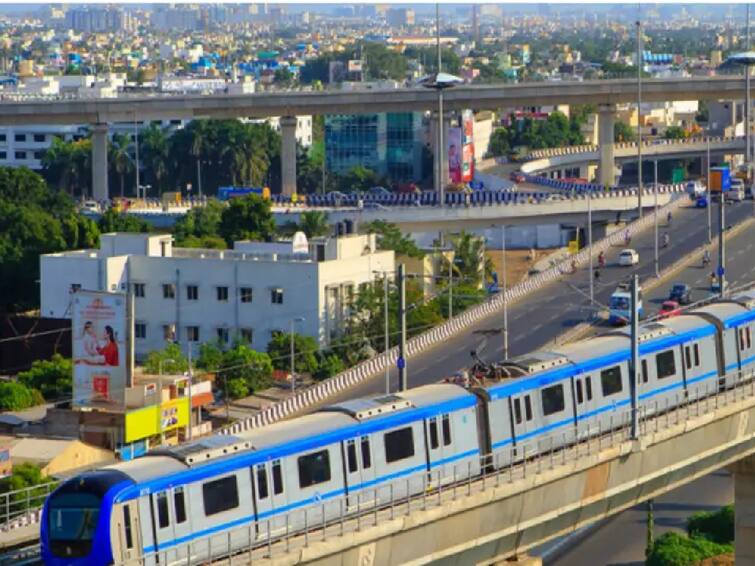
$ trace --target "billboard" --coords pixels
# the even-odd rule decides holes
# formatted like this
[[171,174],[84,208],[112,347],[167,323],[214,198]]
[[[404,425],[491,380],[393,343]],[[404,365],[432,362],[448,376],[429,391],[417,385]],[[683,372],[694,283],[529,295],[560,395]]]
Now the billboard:
[[462,128],[448,128],[448,161],[450,182],[454,184],[462,183]]
[[474,122],[474,116],[471,110],[465,110],[462,114],[462,142],[463,146],[462,151],[462,182],[468,183],[472,181],[474,177],[474,142],[473,138]]
[[361,73],[363,69],[363,61],[361,60],[350,60],[349,59],[347,68],[349,73],[359,72]]
[[128,443],[157,435],[168,431],[187,426],[189,422],[189,400],[186,396],[165,402],[160,405],[151,405],[125,414],[125,441]]
[[125,294],[84,291],[79,291],[73,295],[72,310],[72,347],[74,367],[73,384],[73,407],[119,408],[124,406],[127,381],[127,299]]

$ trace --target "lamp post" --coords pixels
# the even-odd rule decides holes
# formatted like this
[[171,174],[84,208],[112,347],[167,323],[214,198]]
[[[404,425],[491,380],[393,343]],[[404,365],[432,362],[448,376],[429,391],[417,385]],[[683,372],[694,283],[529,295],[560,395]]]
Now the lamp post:
[[654,238],[655,254],[654,258],[655,276],[659,278],[659,250],[658,227],[658,162],[657,158],[654,162]]
[[[378,275],[382,275],[383,280],[384,306],[384,351],[387,353],[390,348],[389,331],[389,296],[388,271],[373,271],[373,274]],[[385,380],[386,394],[390,394],[390,368],[388,364],[386,364],[385,371]]]
[[[159,390],[158,395],[159,405],[162,405],[163,383],[163,363],[176,363],[175,359],[161,359],[158,363]],[[160,439],[161,445],[164,445],[165,437],[162,425],[162,419],[161,417],[160,432]]]
[[593,259],[592,246],[593,242],[592,231],[592,216],[591,199],[592,191],[587,191],[588,207],[588,239],[589,261],[589,286],[590,302],[591,310],[594,305],[594,289],[593,266]]
[[[755,51],[749,51],[749,6],[748,4],[747,19],[747,41],[748,51],[730,56],[727,61],[743,66],[745,74],[746,103],[745,114],[745,132],[746,144],[745,163],[747,175],[747,182],[752,184],[751,171],[751,152],[753,148],[750,139],[751,134],[750,127],[750,107],[751,103],[750,96],[750,77],[751,71],[750,67],[755,64]],[[753,202],[755,208],[755,199]]]
[[637,106],[637,139],[638,179],[638,217],[641,218],[643,214],[642,205],[643,182],[642,177],[642,131],[641,108],[642,80],[641,82],[642,72],[642,30],[638,5],[637,36]]
[[290,362],[291,384],[291,390],[292,394],[295,393],[295,349],[294,330],[296,322],[304,322],[306,318],[300,317],[296,317],[290,320]]

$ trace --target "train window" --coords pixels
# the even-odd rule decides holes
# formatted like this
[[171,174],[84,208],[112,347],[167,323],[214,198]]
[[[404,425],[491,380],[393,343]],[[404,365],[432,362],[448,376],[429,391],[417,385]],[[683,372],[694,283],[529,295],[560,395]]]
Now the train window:
[[557,384],[541,390],[541,397],[543,409],[543,414],[546,416],[563,411],[565,407],[563,384]]
[[178,525],[186,521],[187,516],[186,513],[185,504],[184,487],[178,487],[174,489],[174,502],[175,520]]
[[284,490],[282,474],[281,464],[280,460],[274,460],[272,463],[272,474],[273,492],[276,496],[282,494]]
[[579,404],[583,403],[583,395],[582,384],[581,380],[576,380],[576,393],[577,403]]
[[437,426],[437,419],[438,418],[434,417],[429,420],[429,440],[431,449],[437,449],[439,445],[438,431]]
[[302,456],[297,459],[298,464],[299,480],[300,488],[304,488],[330,481],[331,475],[328,450],[323,450]]
[[696,367],[700,366],[700,361],[699,346],[696,342],[693,346],[694,360],[694,364]]
[[133,548],[133,539],[131,521],[131,514],[129,504],[123,506],[123,515],[125,534],[125,540],[126,548],[130,549]]
[[525,417],[527,421],[529,421],[533,418],[530,398],[529,394],[524,397],[525,409]]
[[451,431],[450,418],[448,414],[442,415],[442,425],[443,445],[448,447],[451,443]]
[[370,444],[369,437],[365,436],[361,438],[362,469],[369,469],[371,466],[371,459]]
[[166,492],[162,492],[157,495],[157,503],[158,525],[161,530],[168,527],[170,523],[169,517],[168,502],[168,498]]
[[601,379],[601,384],[603,397],[605,397],[618,393],[622,391],[621,375],[620,366],[615,366],[601,371],[600,375]]
[[518,399],[514,399],[514,410],[515,420],[516,424],[521,424],[522,420],[521,408],[520,399],[516,398]]
[[593,400],[592,399],[592,392],[591,381],[591,377],[588,376],[585,381],[586,391],[586,395],[587,401]]
[[745,349],[746,344],[745,333],[745,329],[743,328],[742,327],[739,331],[740,351]]
[[641,359],[641,377],[642,383],[648,383],[649,379],[648,370],[647,360],[643,359],[642,361]]
[[356,445],[354,440],[349,440],[347,443],[347,459],[348,469],[349,473],[353,473],[357,471],[358,467],[357,462]]
[[692,366],[691,351],[689,346],[685,346],[684,350],[685,352],[685,358],[686,368],[691,370]]
[[405,459],[414,456],[413,432],[411,427],[404,428],[389,432],[384,435],[384,443],[386,463],[390,463]]
[[751,336],[751,328],[747,326],[746,331],[747,345],[748,349],[752,347]]
[[269,494],[267,474],[266,471],[266,465],[263,464],[255,466],[256,479],[257,485],[257,494],[258,500],[261,500],[267,498]]
[[237,484],[237,479],[235,475],[231,475],[226,477],[204,483],[202,487],[203,493],[203,501],[205,513],[208,517],[218,513],[239,507],[239,500]]
[[663,379],[672,376],[676,374],[674,354],[672,350],[668,350],[657,354],[656,361],[657,375],[658,379]]

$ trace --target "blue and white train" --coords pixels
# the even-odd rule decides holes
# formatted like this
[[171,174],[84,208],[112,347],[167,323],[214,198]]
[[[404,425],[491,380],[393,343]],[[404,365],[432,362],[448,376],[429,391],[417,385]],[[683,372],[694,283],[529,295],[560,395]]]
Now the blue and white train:
[[[303,528],[304,513],[290,513],[306,509],[309,526],[339,516],[342,504],[346,513],[385,503],[389,498],[422,491],[428,478],[461,479],[481,472],[481,462],[500,467],[522,458],[523,446],[551,449],[623,423],[630,404],[629,370],[630,342],[626,328],[547,352],[536,352],[504,363],[504,379],[468,389],[451,383],[434,384],[374,399],[348,401],[309,415],[234,436],[214,436],[174,448],[157,450],[140,458],[88,472],[62,483],[45,501],[41,529],[42,556],[46,564],[110,564],[127,562],[149,564],[186,559],[187,542],[204,541],[192,547],[192,561],[206,560],[211,549],[204,539],[238,527],[265,542],[270,534]],[[755,290],[690,311],[677,317],[642,325],[640,339],[639,399],[644,414],[670,409],[690,395],[711,393],[750,378],[755,367]],[[248,535],[230,541],[240,547],[248,541]],[[226,553],[227,543],[215,547]],[[338,498],[345,503],[327,506]]]

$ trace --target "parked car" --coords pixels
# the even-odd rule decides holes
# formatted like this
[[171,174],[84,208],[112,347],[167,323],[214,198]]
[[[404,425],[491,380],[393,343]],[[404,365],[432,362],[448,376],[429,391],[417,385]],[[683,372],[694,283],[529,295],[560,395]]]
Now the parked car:
[[691,304],[691,290],[690,286],[684,283],[675,283],[670,290],[668,300],[675,301],[682,305]]
[[680,315],[682,311],[681,311],[679,303],[673,300],[667,300],[662,303],[658,316],[661,319],[669,318],[671,317]]
[[639,261],[639,255],[637,251],[633,249],[628,248],[621,251],[619,255],[618,262],[620,266],[631,266],[636,265]]
[[92,200],[87,200],[82,203],[80,207],[80,211],[86,213],[97,213],[101,212],[100,206],[96,201]]

